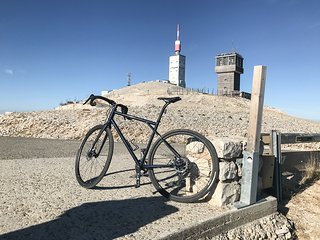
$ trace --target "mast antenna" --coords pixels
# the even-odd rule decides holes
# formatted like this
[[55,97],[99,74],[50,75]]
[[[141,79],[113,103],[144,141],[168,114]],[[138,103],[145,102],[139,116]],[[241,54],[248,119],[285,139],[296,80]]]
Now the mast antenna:
[[128,76],[127,81],[128,79],[128,83],[127,86],[131,86],[131,72],[129,72],[127,76]]
[[233,39],[231,45],[232,43],[232,52],[236,52],[236,49],[234,44],[234,40]]
[[180,27],[178,23],[177,25],[177,38],[175,42],[175,52],[178,56],[180,53],[181,49],[180,34]]

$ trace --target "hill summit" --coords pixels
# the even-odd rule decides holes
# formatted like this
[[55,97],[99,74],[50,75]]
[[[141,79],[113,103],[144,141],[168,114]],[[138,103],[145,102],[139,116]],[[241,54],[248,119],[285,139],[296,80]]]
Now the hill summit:
[[[246,137],[249,119],[250,104],[250,100],[239,98],[235,98],[198,93],[166,83],[158,82],[145,82],[112,91],[105,95],[107,97],[118,102],[129,106],[129,114],[135,115],[152,120],[156,120],[164,102],[157,99],[159,97],[167,97],[180,96],[182,100],[169,106],[166,113],[163,117],[158,131],[162,133],[172,129],[183,128],[191,129],[201,133],[206,136],[216,137],[227,137],[231,136],[242,137]],[[104,122],[108,106],[105,104],[93,107],[79,103],[60,107],[54,110],[46,111],[22,113],[14,113],[6,115],[0,115],[0,135],[5,136],[12,136],[46,138],[79,139],[93,126]],[[262,132],[269,132],[272,130],[278,130],[282,132],[298,132],[303,133],[320,132],[320,123],[294,117],[286,114],[276,109],[269,107],[264,107],[262,127]],[[130,138],[134,138],[138,142],[143,142],[147,139],[149,127],[132,121],[124,121],[122,117],[117,120],[124,132]]]

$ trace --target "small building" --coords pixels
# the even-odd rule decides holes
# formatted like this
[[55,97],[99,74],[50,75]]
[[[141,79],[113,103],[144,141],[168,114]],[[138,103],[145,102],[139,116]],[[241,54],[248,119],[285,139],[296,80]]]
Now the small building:
[[240,74],[244,73],[243,64],[243,57],[239,54],[235,52],[231,52],[233,53],[226,53],[220,54],[216,56],[215,71],[217,73],[218,77],[218,81],[217,94],[220,95],[233,95],[239,93],[240,93]]

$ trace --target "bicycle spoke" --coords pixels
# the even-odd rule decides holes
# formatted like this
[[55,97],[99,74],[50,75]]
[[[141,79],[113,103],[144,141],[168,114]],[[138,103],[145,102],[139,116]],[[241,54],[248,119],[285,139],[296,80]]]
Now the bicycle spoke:
[[178,173],[175,172],[173,175],[167,176],[164,178],[157,178],[158,181],[161,182],[165,181],[174,177],[178,176]]

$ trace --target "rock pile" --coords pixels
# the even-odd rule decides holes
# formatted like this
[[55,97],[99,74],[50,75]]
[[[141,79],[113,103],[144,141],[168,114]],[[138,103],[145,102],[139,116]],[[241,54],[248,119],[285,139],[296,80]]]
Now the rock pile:
[[221,234],[211,239],[212,240],[223,240],[244,239],[270,239],[279,240],[296,239],[294,231],[294,223],[281,214],[276,213],[271,215],[255,221]]

